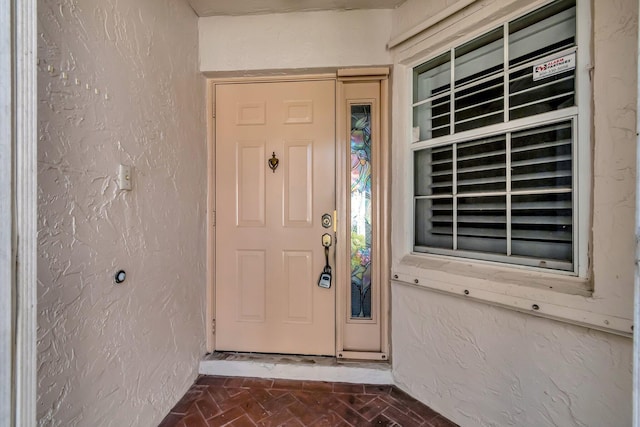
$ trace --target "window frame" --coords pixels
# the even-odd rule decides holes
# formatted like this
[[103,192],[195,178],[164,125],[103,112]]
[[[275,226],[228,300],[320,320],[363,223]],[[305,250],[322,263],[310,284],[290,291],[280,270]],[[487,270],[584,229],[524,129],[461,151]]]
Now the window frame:
[[[459,132],[415,142],[409,137],[404,142],[409,195],[406,208],[411,217],[409,222],[410,240],[407,248],[409,253],[416,256],[439,257],[467,262],[486,263],[500,267],[519,269],[588,279],[590,275],[589,250],[590,233],[592,168],[591,109],[592,91],[590,74],[592,69],[592,23],[590,6],[583,1],[576,0],[576,46],[540,58],[540,62],[574,52],[576,56],[574,106]],[[572,190],[575,200],[573,204],[573,270],[567,270],[539,267],[529,264],[510,263],[496,258],[509,256],[488,254],[484,257],[477,251],[474,257],[456,255],[455,250],[441,250],[434,248],[426,252],[415,250],[415,222],[414,153],[420,150],[459,143],[559,121],[572,120],[574,131],[572,161],[573,177]],[[536,4],[483,27],[463,38],[457,39],[440,49],[406,62],[407,96],[409,111],[407,128],[410,132],[413,126],[414,104],[422,102],[414,99],[415,90],[414,69],[445,54],[455,59],[455,49],[499,29],[508,35],[510,23],[555,1],[551,0]],[[509,66],[502,72],[505,79],[505,96],[508,96]],[[504,49],[504,61],[508,62],[508,50]],[[454,81],[451,81],[450,92],[455,93]],[[452,76],[456,68],[454,63],[450,62]],[[578,288],[592,290],[592,286],[586,285]],[[503,39],[504,46],[509,45],[509,39]],[[505,113],[508,113],[508,104],[505,104]],[[452,105],[452,115],[456,112]]]
[[[615,191],[611,198],[603,197],[617,176],[607,165],[616,159],[629,168],[635,166],[634,159],[617,154],[606,155],[611,126],[607,114],[610,108],[624,108],[631,99],[631,95],[619,100],[609,96],[594,104],[593,97],[607,95],[606,87],[619,69],[622,81],[612,88],[619,94],[621,84],[634,84],[638,78],[634,70],[620,69],[620,64],[610,61],[611,54],[608,49],[621,41],[630,44],[636,40],[631,36],[619,33],[611,40],[611,33],[616,29],[602,26],[619,16],[604,5],[590,0],[578,0],[578,38],[589,43],[579,42],[582,49],[588,48],[590,61],[579,65],[583,72],[579,76],[579,105],[587,112],[582,112],[581,132],[590,148],[579,153],[580,164],[590,169],[575,187],[581,193],[580,207],[585,219],[577,227],[583,250],[582,274],[575,276],[517,266],[435,255],[413,253],[413,203],[410,142],[413,118],[412,109],[412,75],[414,67],[462,42],[472,39],[495,27],[548,4],[550,0],[535,0],[527,4],[517,0],[506,0],[492,3],[472,2],[463,13],[453,7],[444,10],[421,27],[421,32],[394,47],[392,134],[391,155],[393,162],[391,185],[391,289],[393,293],[407,286],[416,288],[423,292],[438,292],[452,297],[451,310],[457,305],[481,303],[496,307],[494,313],[506,309],[598,330],[630,338],[633,334],[633,300],[627,280],[632,266],[623,271],[618,269],[628,265],[629,259],[617,259],[623,253],[618,244],[610,259],[604,251],[609,245],[607,239],[610,231],[621,234],[621,225],[611,231],[611,220],[600,224],[605,209],[614,208],[613,213],[626,225],[629,221],[625,207],[619,205],[632,186],[625,180],[623,189]],[[621,243],[627,248],[635,240],[627,235]],[[619,63],[628,66],[632,60],[624,56]],[[601,72],[591,73],[595,66]],[[629,118],[622,122],[628,127]],[[601,19],[601,26],[593,25]],[[624,142],[632,138],[625,136]]]

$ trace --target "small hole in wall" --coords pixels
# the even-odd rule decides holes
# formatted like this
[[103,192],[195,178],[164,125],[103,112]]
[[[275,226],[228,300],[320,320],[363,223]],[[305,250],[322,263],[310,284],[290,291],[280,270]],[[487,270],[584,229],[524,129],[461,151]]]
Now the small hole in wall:
[[470,293],[469,290],[464,290],[464,294],[467,295],[471,294]]
[[538,304],[533,304],[532,307],[533,310],[539,310],[539,308],[540,308]]

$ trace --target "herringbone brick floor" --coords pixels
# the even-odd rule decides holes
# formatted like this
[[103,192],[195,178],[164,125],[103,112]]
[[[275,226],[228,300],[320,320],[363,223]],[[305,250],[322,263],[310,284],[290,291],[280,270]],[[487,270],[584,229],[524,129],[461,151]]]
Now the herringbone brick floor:
[[252,426],[268,427],[283,426],[335,427],[344,426],[399,426],[450,427],[456,425],[395,387],[374,385],[250,378],[201,376],[165,418],[158,427],[198,427],[231,426],[237,427]]

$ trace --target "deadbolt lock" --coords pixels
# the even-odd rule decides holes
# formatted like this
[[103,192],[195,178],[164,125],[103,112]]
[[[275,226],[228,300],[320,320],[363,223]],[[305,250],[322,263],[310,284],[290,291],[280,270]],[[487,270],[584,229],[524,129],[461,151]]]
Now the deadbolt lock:
[[330,228],[332,225],[332,217],[330,214],[326,213],[323,215],[322,216],[322,226],[325,228]]

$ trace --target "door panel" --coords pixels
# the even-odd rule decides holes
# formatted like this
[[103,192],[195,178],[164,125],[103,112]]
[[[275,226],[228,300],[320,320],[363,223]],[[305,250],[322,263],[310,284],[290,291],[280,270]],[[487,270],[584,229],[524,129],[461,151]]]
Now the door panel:
[[[325,263],[321,237],[326,230],[321,225],[321,215],[335,210],[335,83],[330,81],[216,85],[216,327],[215,338],[217,350],[335,355],[335,284],[329,289],[318,288],[316,281]],[[280,161],[274,172],[267,166],[273,152]]]
[[285,124],[308,123],[313,123],[313,100],[298,100],[296,101],[285,101],[285,111],[286,117],[284,122]]
[[312,226],[313,186],[313,141],[296,141],[292,142],[286,141],[284,149],[284,172],[285,177],[284,190],[284,225],[288,227],[307,227]]
[[265,168],[264,159],[266,154],[264,141],[256,142],[248,142],[240,141],[236,143],[236,174],[235,181],[238,187],[236,224],[241,227],[265,226]]
[[305,323],[310,324],[313,320],[313,300],[312,287],[305,285],[313,281],[313,255],[311,251],[283,251],[284,274],[284,278],[286,286],[287,310],[287,316],[285,320],[288,323]]
[[237,106],[236,125],[264,125],[266,117],[265,110],[265,103],[263,102],[245,103],[247,102],[238,102]]
[[235,264],[236,268],[236,280],[235,287],[238,291],[237,298],[238,306],[237,315],[237,321],[261,322],[265,322],[266,304],[266,262],[265,251],[261,250],[240,250],[236,252],[236,260]]

